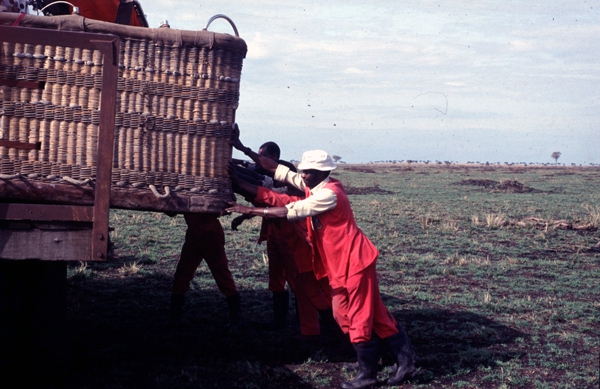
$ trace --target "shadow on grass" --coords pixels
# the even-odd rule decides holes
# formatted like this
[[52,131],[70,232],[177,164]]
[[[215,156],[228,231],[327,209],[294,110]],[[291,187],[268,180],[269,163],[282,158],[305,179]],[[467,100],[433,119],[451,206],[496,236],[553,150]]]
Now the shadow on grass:
[[[336,387],[342,378],[341,363],[355,361],[355,355],[347,340],[333,332],[317,341],[296,340],[297,329],[292,326],[279,332],[262,331],[260,324],[271,318],[271,293],[262,289],[241,289],[242,303],[245,324],[237,330],[227,328],[228,311],[224,297],[216,290],[213,280],[208,276],[197,277],[187,299],[186,312],[181,323],[168,327],[168,303],[172,278],[163,272],[110,278],[71,278],[66,289],[66,330],[62,352],[53,354],[66,358],[66,370],[56,387],[96,389],[143,388],[169,389],[202,388],[293,388]],[[494,367],[497,361],[505,361],[516,357],[499,346],[513,341],[522,334],[479,315],[436,309],[398,311],[392,312],[406,328],[419,356],[418,366],[422,370],[417,382],[425,383],[438,378],[475,369],[479,366]],[[37,338],[43,340],[43,317],[34,330],[40,332]],[[22,338],[30,337],[28,333],[22,333]],[[36,370],[29,366],[22,371]],[[37,362],[44,363],[40,356]]]
[[[227,329],[228,311],[225,299],[215,288],[213,280],[195,280],[196,289],[188,292],[183,320],[175,326],[168,325],[168,304],[172,277],[152,274],[118,280],[87,279],[83,281],[70,282],[68,328],[67,342],[70,346],[70,360],[67,387],[88,388],[259,388],[313,388],[286,365],[301,365],[307,361],[340,359],[350,361],[352,357],[342,339],[332,336],[317,342],[302,341],[293,337],[298,331],[292,327],[276,332],[262,331],[260,324],[271,318],[271,293],[264,290],[241,290],[244,324],[236,330]],[[204,287],[204,281],[213,285]]]
[[[319,364],[323,375],[333,376],[336,383],[340,377],[340,363],[354,361],[355,355],[347,340],[332,335],[315,342],[300,341],[295,338],[297,327],[275,332],[261,330],[260,323],[267,321],[272,315],[270,291],[250,289],[241,290],[244,319],[244,326],[234,331],[225,327],[228,317],[225,299],[215,288],[209,276],[195,280],[196,289],[188,293],[185,314],[181,323],[174,327],[166,326],[171,276],[152,274],[138,278],[132,277],[121,280],[102,280],[90,279],[85,282],[71,284],[69,298],[69,336],[72,349],[71,377],[74,387],[101,388],[127,388],[139,385],[148,388],[226,387],[231,388],[313,388],[311,384],[293,372],[289,366],[299,366],[308,362],[328,362]],[[498,361],[507,361],[519,356],[503,349],[500,345],[511,343],[523,334],[477,314],[439,309],[393,311],[394,316],[405,326],[419,357],[417,365],[422,369],[417,382],[426,383],[438,378],[476,370],[480,366],[494,368]],[[390,296],[383,296],[389,302]]]
[[[519,357],[521,354],[505,351],[502,345],[513,343],[517,338],[526,336],[525,334],[480,315],[463,311],[453,311],[441,309],[423,309],[394,311],[393,314],[406,330],[418,356],[417,367],[421,368],[417,382],[426,383],[439,378],[469,371],[476,371],[479,367],[492,368],[496,367],[498,362],[504,362]],[[386,301],[391,297],[386,296]]]

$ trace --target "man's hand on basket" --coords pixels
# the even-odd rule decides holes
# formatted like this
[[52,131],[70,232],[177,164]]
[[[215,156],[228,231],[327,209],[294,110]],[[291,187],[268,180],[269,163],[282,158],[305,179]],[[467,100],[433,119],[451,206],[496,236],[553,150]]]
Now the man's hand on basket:
[[239,140],[240,135],[240,131],[238,126],[236,122],[233,125],[233,134],[230,143],[234,148],[243,152],[247,149],[242,143],[240,139]]
[[247,215],[251,213],[252,208],[239,204],[235,203],[231,203],[229,207],[224,210],[228,212],[229,213],[239,213],[243,215]]

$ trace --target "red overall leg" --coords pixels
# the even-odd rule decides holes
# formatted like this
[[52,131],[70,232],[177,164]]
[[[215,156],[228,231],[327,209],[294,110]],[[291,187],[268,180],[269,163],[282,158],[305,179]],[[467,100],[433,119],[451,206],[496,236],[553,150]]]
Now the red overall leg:
[[[205,222],[202,229],[203,238],[198,240],[201,252],[203,257],[206,261],[220,291],[226,296],[230,296],[238,294],[236,286],[232,275],[228,267],[228,260],[225,251],[225,241],[223,228],[219,220],[215,218]],[[201,237],[195,236],[196,240]]]
[[195,236],[203,234],[198,234],[197,230],[201,230],[202,223],[199,225],[186,217],[185,219],[188,226],[186,233],[184,242],[174,276],[172,292],[174,295],[183,296],[189,289],[190,284],[195,274],[196,270],[203,259],[201,249],[196,243]]
[[297,273],[295,266],[289,266],[289,262],[293,260],[288,257],[290,252],[286,240],[281,234],[280,230],[275,225],[270,224],[268,229],[267,242],[267,252],[269,260],[269,265],[268,269],[269,277],[269,288],[273,293],[273,318],[263,325],[265,329],[274,330],[283,328],[287,326],[287,318],[289,310],[289,293],[286,288],[286,281],[294,292],[295,288],[295,277]]
[[184,295],[189,289],[190,284],[201,261],[205,259],[218,288],[226,297],[230,313],[230,323],[240,323],[240,301],[236,286],[228,266],[228,262],[225,252],[225,242],[223,229],[216,215],[194,214],[185,214],[184,217],[188,226],[184,243],[174,277],[171,301],[171,320],[176,321],[181,317],[183,311]]
[[331,308],[331,300],[327,293],[323,290],[321,285],[312,271],[309,272],[299,273],[296,280],[296,300],[298,304],[298,310],[300,325],[300,331],[302,335],[310,336],[319,335],[321,331],[320,330],[319,311],[324,311]]
[[352,343],[368,342],[373,331],[382,339],[398,333],[396,321],[381,301],[375,269],[375,263],[362,271],[348,278],[345,287],[333,289],[332,292],[334,317],[344,332],[350,334],[350,339]]
[[285,246],[282,247],[282,244],[285,244],[276,233],[270,233],[274,229],[270,229],[267,241],[267,253],[269,262],[268,264],[269,290],[274,293],[282,292],[286,292],[286,273],[284,264]]

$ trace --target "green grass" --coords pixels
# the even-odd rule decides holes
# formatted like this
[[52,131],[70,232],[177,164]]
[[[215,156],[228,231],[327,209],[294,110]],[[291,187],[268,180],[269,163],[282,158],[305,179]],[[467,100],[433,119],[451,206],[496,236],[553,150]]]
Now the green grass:
[[[348,188],[358,224],[380,249],[378,268],[382,298],[395,317],[404,325],[418,353],[420,375],[406,388],[598,388],[600,309],[600,252],[591,249],[600,241],[600,171],[596,168],[504,168],[419,166],[391,165],[342,166],[333,173]],[[242,295],[246,326],[241,331],[229,332],[223,326],[227,319],[226,307],[205,264],[201,264],[190,291],[184,323],[174,330],[161,326],[167,319],[171,281],[186,228],[182,216],[171,218],[163,214],[112,210],[111,217],[113,256],[107,263],[70,264],[68,336],[72,358],[67,386],[75,388],[331,388],[353,375],[342,370],[342,364],[355,358],[347,343],[336,337],[310,342],[295,339],[295,327],[279,332],[263,332],[259,324],[271,317],[264,247],[256,244],[261,221],[256,218],[243,224],[237,232],[229,230],[231,216],[223,217],[230,266]],[[532,190],[519,193],[473,184],[480,181],[517,181]],[[562,229],[552,223],[564,220],[570,228]],[[518,224],[532,217],[540,222]]]

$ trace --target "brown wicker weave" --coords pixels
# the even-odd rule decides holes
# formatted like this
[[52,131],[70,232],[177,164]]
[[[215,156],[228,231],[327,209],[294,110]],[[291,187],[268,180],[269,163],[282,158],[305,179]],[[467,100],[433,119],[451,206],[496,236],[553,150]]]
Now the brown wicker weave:
[[[238,101],[241,70],[247,48],[243,40],[235,36],[210,32],[139,28],[85,19],[77,15],[54,17],[26,15],[19,26],[28,27],[115,34],[120,37],[118,93],[116,105],[114,159],[112,177],[113,187],[129,191],[135,196],[137,192],[153,192],[158,199],[174,196],[200,196],[204,199],[186,200],[184,204],[203,204],[199,207],[177,206],[175,211],[218,212],[232,196],[226,167],[231,157],[230,139]],[[17,175],[42,182],[61,180],[70,184],[89,185],[95,180],[103,60],[101,52],[70,47],[17,44],[2,41],[0,36],[0,79],[11,80],[20,79],[45,83],[42,90],[0,85],[0,140],[42,144],[39,149],[29,150],[0,146],[0,178],[5,181]],[[0,25],[11,25],[18,14],[0,13]],[[130,208],[165,210],[163,206],[132,203]],[[170,192],[167,196],[158,192]]]

